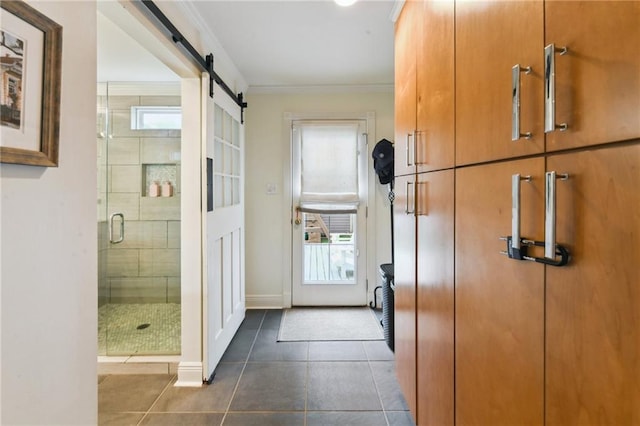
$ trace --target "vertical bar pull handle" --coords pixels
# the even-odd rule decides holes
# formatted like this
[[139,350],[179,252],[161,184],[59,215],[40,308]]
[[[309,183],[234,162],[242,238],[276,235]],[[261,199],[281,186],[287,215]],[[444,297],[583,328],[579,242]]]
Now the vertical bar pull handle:
[[[114,213],[110,216],[109,225],[109,239],[110,243],[115,244],[121,243],[124,239],[125,235],[124,224],[124,217],[123,213]],[[120,235],[118,240],[114,240],[114,221],[115,217],[120,217]]]
[[425,131],[420,131],[416,130],[414,135],[413,146],[413,157],[415,165],[420,165],[425,164],[424,154],[424,150],[419,148],[423,139],[425,136]]
[[[415,214],[415,183],[407,181],[406,184],[406,194],[405,215],[411,215]],[[410,198],[411,200],[411,210],[410,207]],[[411,186],[411,191],[409,190]]]
[[408,135],[407,133],[406,154],[406,165],[409,166],[414,166],[415,164],[415,133],[409,133]]
[[512,235],[511,246],[515,249],[521,249],[521,230],[520,226],[521,208],[521,181],[523,180],[529,182],[532,180],[531,176],[527,176],[523,177],[519,174],[514,174],[512,177]]
[[556,179],[560,179],[565,180],[569,178],[569,174],[557,174],[554,170],[545,174],[546,187],[545,192],[545,245],[544,256],[548,259],[556,259]]
[[532,132],[521,133],[520,128],[520,75],[523,71],[526,74],[530,74],[533,68],[529,67],[522,67],[518,64],[512,67],[512,141],[518,141],[520,138],[531,139],[532,135]]
[[557,130],[564,131],[568,129],[568,124],[564,123],[556,124],[555,109],[555,53],[559,53],[561,55],[565,55],[568,51],[568,47],[562,47],[556,48],[554,44],[550,44],[544,48],[545,72],[545,90],[545,134]]

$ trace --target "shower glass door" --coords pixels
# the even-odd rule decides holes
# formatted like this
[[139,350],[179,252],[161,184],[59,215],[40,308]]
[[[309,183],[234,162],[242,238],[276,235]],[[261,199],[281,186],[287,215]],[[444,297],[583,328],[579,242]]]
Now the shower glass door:
[[[116,83],[99,84],[97,103],[98,186],[97,190],[99,275],[98,312],[99,356],[174,355],[180,353],[180,137],[180,83],[156,95],[150,87],[134,88]],[[159,115],[167,117],[166,124]]]

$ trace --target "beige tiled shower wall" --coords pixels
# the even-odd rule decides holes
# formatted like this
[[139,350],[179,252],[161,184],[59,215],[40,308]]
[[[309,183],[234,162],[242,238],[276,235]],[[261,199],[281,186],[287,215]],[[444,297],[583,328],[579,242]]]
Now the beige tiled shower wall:
[[[180,106],[180,96],[110,96],[108,101],[109,113],[109,142],[98,134],[98,169],[104,174],[98,178],[98,210],[100,239],[99,256],[103,259],[99,282],[99,303],[145,303],[180,302],[180,150],[181,130],[131,130],[131,106]],[[173,186],[173,197],[149,197],[146,176],[151,169],[165,173]],[[113,212],[123,213],[125,218],[125,240],[119,244],[108,244],[108,225],[106,221]],[[98,97],[98,121],[100,122],[101,105],[105,104],[105,97]],[[116,236],[118,235],[119,223],[116,219]],[[99,157],[107,155],[108,161]]]

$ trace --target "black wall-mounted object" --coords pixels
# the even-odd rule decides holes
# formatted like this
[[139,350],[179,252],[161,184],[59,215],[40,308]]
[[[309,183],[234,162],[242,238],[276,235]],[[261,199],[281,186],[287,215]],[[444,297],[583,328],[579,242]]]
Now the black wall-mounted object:
[[213,158],[207,158],[206,161],[207,183],[207,212],[213,211]]
[[249,105],[243,99],[243,93],[235,94],[231,89],[214,71],[214,57],[212,53],[203,58],[189,42],[184,37],[168,18],[157,6],[152,0],[141,0],[141,4],[145,6],[170,34],[174,43],[180,43],[184,48],[192,57],[204,72],[205,71],[210,75],[210,84],[209,95],[213,98],[213,82],[215,81],[236,103],[241,109],[241,123],[244,123],[243,114],[245,108]]
[[373,162],[375,171],[378,176],[380,184],[389,184],[390,217],[391,225],[391,253],[392,265],[394,261],[394,241],[393,204],[395,196],[394,191],[394,146],[392,142],[386,139],[381,139],[374,147],[372,153]]
[[379,178],[380,184],[390,184],[394,177],[394,148],[393,143],[386,139],[381,139],[375,146],[372,152],[372,156],[374,165],[374,169]]

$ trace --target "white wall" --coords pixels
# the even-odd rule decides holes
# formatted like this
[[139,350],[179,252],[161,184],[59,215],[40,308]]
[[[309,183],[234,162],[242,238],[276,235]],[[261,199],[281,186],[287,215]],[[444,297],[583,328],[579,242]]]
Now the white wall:
[[[369,139],[369,151],[370,179],[377,179],[372,170],[371,150],[377,141],[383,138],[393,141],[393,92],[372,93],[282,94],[253,94],[249,93],[247,99],[248,107],[245,111],[246,128],[245,177],[246,223],[246,292],[247,307],[283,307],[283,283],[288,283],[290,272],[282,257],[289,257],[291,253],[282,253],[289,230],[285,222],[290,216],[286,198],[287,190],[284,186],[289,179],[285,174],[288,166],[290,143],[288,130],[283,127],[284,113],[361,113],[373,111],[376,119],[375,140]],[[375,202],[370,205],[370,216],[375,216],[374,231],[368,234],[369,252],[374,251],[368,270],[370,292],[378,283],[377,264],[391,262],[389,208],[387,197],[387,186],[380,185],[376,180]],[[265,188],[268,183],[277,184],[276,195],[268,195]]]
[[4,425],[25,424],[89,425],[97,423],[97,238],[96,215],[96,68],[96,5],[91,2],[51,2],[29,2],[33,6],[63,27],[63,46],[59,168],[49,168],[4,164],[0,165],[1,217],[0,237],[1,241],[1,387],[0,404],[2,411],[0,422]]

